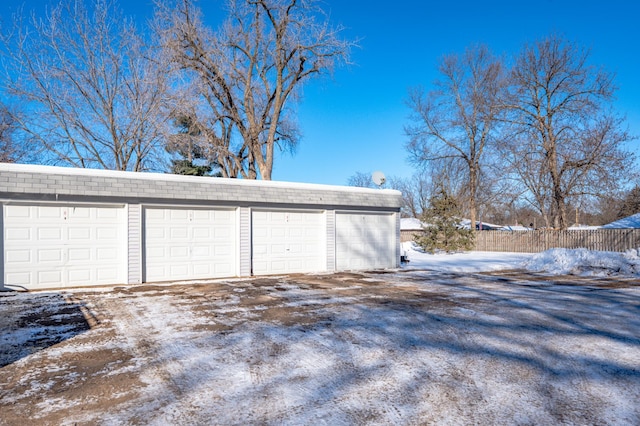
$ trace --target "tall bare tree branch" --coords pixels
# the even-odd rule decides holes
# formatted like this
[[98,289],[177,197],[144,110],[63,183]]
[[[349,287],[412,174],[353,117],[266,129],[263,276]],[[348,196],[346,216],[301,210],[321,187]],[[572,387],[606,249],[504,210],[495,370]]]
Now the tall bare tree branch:
[[605,191],[611,191],[624,175],[633,160],[632,155],[624,149],[624,144],[632,138],[623,127],[623,120],[611,113],[608,107],[614,92],[613,75],[588,64],[588,51],[557,36],[551,36],[523,48],[511,72],[511,91],[506,102],[513,131],[510,142],[502,146],[516,173],[534,197],[536,205],[549,225],[565,230],[569,225],[567,208],[570,202],[577,202],[581,197],[601,194]]
[[478,193],[486,149],[494,142],[500,123],[501,108],[500,97],[504,87],[503,68],[500,60],[492,55],[486,47],[478,46],[467,50],[463,55],[449,55],[441,61],[439,69],[442,79],[436,82],[436,89],[426,94],[419,90],[410,91],[408,104],[413,113],[412,118],[415,124],[404,128],[410,139],[407,147],[414,162],[420,164],[445,160],[463,163],[467,180],[465,186],[466,197],[471,223],[476,223]]
[[5,60],[5,92],[24,103],[26,113],[16,117],[22,137],[34,144],[45,147],[50,154],[48,160],[83,167],[138,171],[155,168],[164,123],[160,110],[166,87],[165,72],[160,69],[130,20],[125,19],[109,0],[96,0],[89,5],[81,1],[62,2],[49,11],[43,19],[34,15],[29,20],[18,15],[11,30],[2,34],[2,47]]
[[190,0],[182,0],[176,4],[160,3],[157,18],[157,28],[170,61],[179,69],[190,73],[200,92],[199,101],[208,108],[201,118],[202,126],[209,129],[210,142],[215,148],[217,162],[224,176],[271,179],[276,146],[292,149],[300,139],[290,106],[302,84],[314,76],[329,72],[339,63],[346,62],[352,43],[339,38],[340,28],[332,28],[313,1],[283,0],[229,0],[229,18],[218,32],[213,32],[203,24],[199,11]]

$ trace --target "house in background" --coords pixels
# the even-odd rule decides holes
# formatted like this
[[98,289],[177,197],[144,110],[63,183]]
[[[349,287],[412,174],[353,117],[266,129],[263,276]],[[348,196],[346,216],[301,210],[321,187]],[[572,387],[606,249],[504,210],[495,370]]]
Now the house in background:
[[640,229],[640,213],[636,213],[636,214],[626,217],[610,223],[602,226],[601,228],[606,229]]
[[[401,242],[413,241],[415,236],[423,233],[423,227],[427,225],[416,218],[402,218],[400,224]],[[486,222],[476,221],[476,230],[503,230],[506,228],[500,225],[484,223]],[[470,226],[470,219],[464,219],[460,222],[460,226],[468,230]]]
[[423,227],[425,224],[416,218],[400,218],[400,241],[403,242],[414,241],[416,234],[420,235],[423,231]]

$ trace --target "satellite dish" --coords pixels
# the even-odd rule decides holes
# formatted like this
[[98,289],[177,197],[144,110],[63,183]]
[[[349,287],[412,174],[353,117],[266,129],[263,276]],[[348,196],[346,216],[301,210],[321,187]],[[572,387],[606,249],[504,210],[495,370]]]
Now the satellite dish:
[[375,171],[372,175],[372,179],[374,183],[378,186],[379,186],[383,185],[386,181],[386,178],[384,174],[380,171]]

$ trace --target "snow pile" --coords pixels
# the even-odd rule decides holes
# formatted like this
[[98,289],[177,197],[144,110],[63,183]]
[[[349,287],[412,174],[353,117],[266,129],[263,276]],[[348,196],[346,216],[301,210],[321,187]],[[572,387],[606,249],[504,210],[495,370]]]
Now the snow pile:
[[444,272],[467,273],[485,272],[515,269],[524,269],[534,272],[542,272],[555,275],[610,276],[640,276],[640,248],[631,250],[624,253],[588,250],[583,248],[577,249],[567,249],[555,248],[537,254],[523,253],[485,252],[473,251],[450,254],[433,254],[425,253],[419,246],[412,242],[404,242],[402,246],[402,253],[408,257],[409,263],[403,265],[403,269],[423,269]]
[[640,256],[637,249],[632,250],[622,253],[588,250],[583,248],[577,249],[567,249],[555,248],[536,254],[523,264],[524,268],[530,271],[544,272],[552,274],[565,274],[599,276],[631,276],[640,275]]

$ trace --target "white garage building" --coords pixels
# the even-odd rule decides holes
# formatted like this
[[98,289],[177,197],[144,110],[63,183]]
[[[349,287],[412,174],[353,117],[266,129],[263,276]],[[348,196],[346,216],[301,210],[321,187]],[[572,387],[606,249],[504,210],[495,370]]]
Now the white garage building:
[[400,253],[400,216],[401,194],[396,191],[280,182],[181,176],[164,174],[121,172],[28,165],[0,164],[0,201],[2,205],[1,272],[3,288],[36,289],[251,276],[258,275],[376,269],[398,267]]

